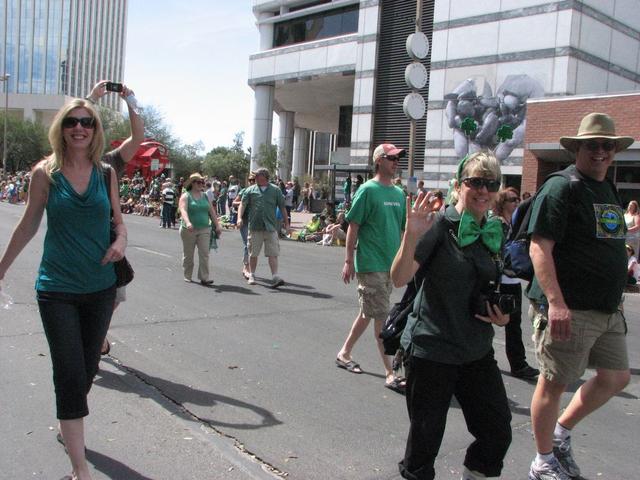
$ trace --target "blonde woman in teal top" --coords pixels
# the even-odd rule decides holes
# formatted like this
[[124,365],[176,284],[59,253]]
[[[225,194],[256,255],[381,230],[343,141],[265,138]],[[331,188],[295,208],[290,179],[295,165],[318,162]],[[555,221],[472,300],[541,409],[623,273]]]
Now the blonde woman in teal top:
[[119,208],[112,210],[117,239],[110,243],[111,205],[119,206],[116,174],[112,171],[109,197],[100,159],[104,148],[104,137],[100,119],[92,105],[84,100],[76,99],[60,109],[49,130],[49,139],[53,153],[34,167],[29,190],[28,203],[0,261],[0,281],[21,251],[37,232],[43,215],[46,210],[47,226],[43,254],[36,283],[38,306],[50,351],[60,432],[59,440],[65,444],[72,467],[71,479],[90,480],[91,476],[85,457],[84,430],[84,417],[88,415],[87,395],[97,371],[101,348],[113,312],[116,290],[113,263],[123,257],[127,243],[126,231]]
[[180,234],[183,244],[183,262],[184,278],[185,282],[191,282],[194,266],[194,254],[197,246],[198,252],[198,278],[201,284],[206,286],[214,284],[209,271],[209,248],[211,231],[210,220],[213,224],[217,236],[221,236],[221,229],[215,209],[204,192],[204,178],[198,173],[193,173],[185,183],[185,190],[179,201],[179,208],[181,216]]

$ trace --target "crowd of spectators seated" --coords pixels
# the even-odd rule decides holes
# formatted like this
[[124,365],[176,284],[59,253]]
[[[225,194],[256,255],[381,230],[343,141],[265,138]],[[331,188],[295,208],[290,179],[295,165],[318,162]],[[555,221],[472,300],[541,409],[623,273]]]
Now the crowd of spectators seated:
[[28,192],[30,177],[30,173],[26,172],[17,172],[19,173],[3,175],[0,181],[0,201],[17,204],[18,203],[26,203]]

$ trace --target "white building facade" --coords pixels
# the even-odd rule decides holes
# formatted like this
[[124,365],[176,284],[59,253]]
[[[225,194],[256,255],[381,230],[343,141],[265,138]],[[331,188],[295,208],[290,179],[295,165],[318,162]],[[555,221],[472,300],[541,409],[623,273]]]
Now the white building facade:
[[[260,51],[250,57],[249,85],[254,89],[256,102],[252,166],[257,165],[260,145],[271,142],[273,111],[279,115],[278,141],[281,177],[287,178],[311,171],[313,131],[331,134],[330,163],[368,164],[374,147],[385,140],[408,148],[408,121],[402,112],[402,99],[410,91],[404,81],[404,69],[411,61],[405,51],[405,39],[415,28],[416,1],[408,0],[252,0],[260,38]],[[472,81],[477,99],[508,95],[510,82],[516,75],[536,84],[546,97],[636,91],[640,89],[640,0],[566,0],[562,1],[526,0],[422,0],[421,29],[430,40],[430,54],[422,61],[430,75],[428,84],[420,91],[427,103],[427,117],[417,123],[415,173],[429,187],[445,188],[460,158],[460,145],[456,146],[447,108],[466,80]],[[520,185],[523,152],[521,145],[512,146],[502,168],[510,184]],[[525,109],[517,110],[518,123],[527,117]]]
[[[123,81],[127,10],[127,0],[0,0],[0,54],[3,61],[3,73],[11,75],[3,88],[8,88],[10,114],[48,125],[59,108],[71,97],[85,97],[98,80]],[[103,101],[105,106],[117,109],[118,99],[114,96],[109,96]]]

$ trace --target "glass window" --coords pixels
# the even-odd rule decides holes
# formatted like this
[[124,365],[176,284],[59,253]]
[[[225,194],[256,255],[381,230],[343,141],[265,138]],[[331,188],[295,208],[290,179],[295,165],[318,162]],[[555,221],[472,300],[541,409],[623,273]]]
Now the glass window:
[[337,147],[351,147],[352,118],[353,114],[353,106],[350,105],[346,106],[340,106],[339,115],[339,122],[337,140]]
[[640,166],[636,165],[634,161],[634,165],[626,165],[622,166],[619,164],[617,165],[615,175],[615,183],[640,183]]
[[18,82],[17,87],[17,93],[30,93],[30,86],[31,62],[33,58],[31,54],[32,53],[33,15],[33,10],[31,2],[23,2],[21,6],[20,19],[20,25],[18,49],[19,53],[17,75]]
[[358,24],[359,5],[354,5],[346,7],[319,13],[280,22],[275,24],[274,29],[274,47],[284,46],[299,43],[322,39],[357,32]]
[[358,32],[358,23],[359,19],[358,10],[353,10],[351,11],[347,11],[341,16],[342,22],[342,32]]

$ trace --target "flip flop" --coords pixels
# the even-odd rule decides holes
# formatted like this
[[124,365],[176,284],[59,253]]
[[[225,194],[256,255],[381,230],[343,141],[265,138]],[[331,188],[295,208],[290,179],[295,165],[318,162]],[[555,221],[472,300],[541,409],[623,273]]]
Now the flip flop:
[[336,365],[340,368],[346,369],[346,370],[356,374],[360,374],[363,373],[362,369],[358,363],[352,360],[346,361],[344,361],[338,358],[336,358]]
[[398,393],[403,394],[405,393],[406,389],[406,379],[400,377],[396,377],[390,382],[385,382],[385,387]]

